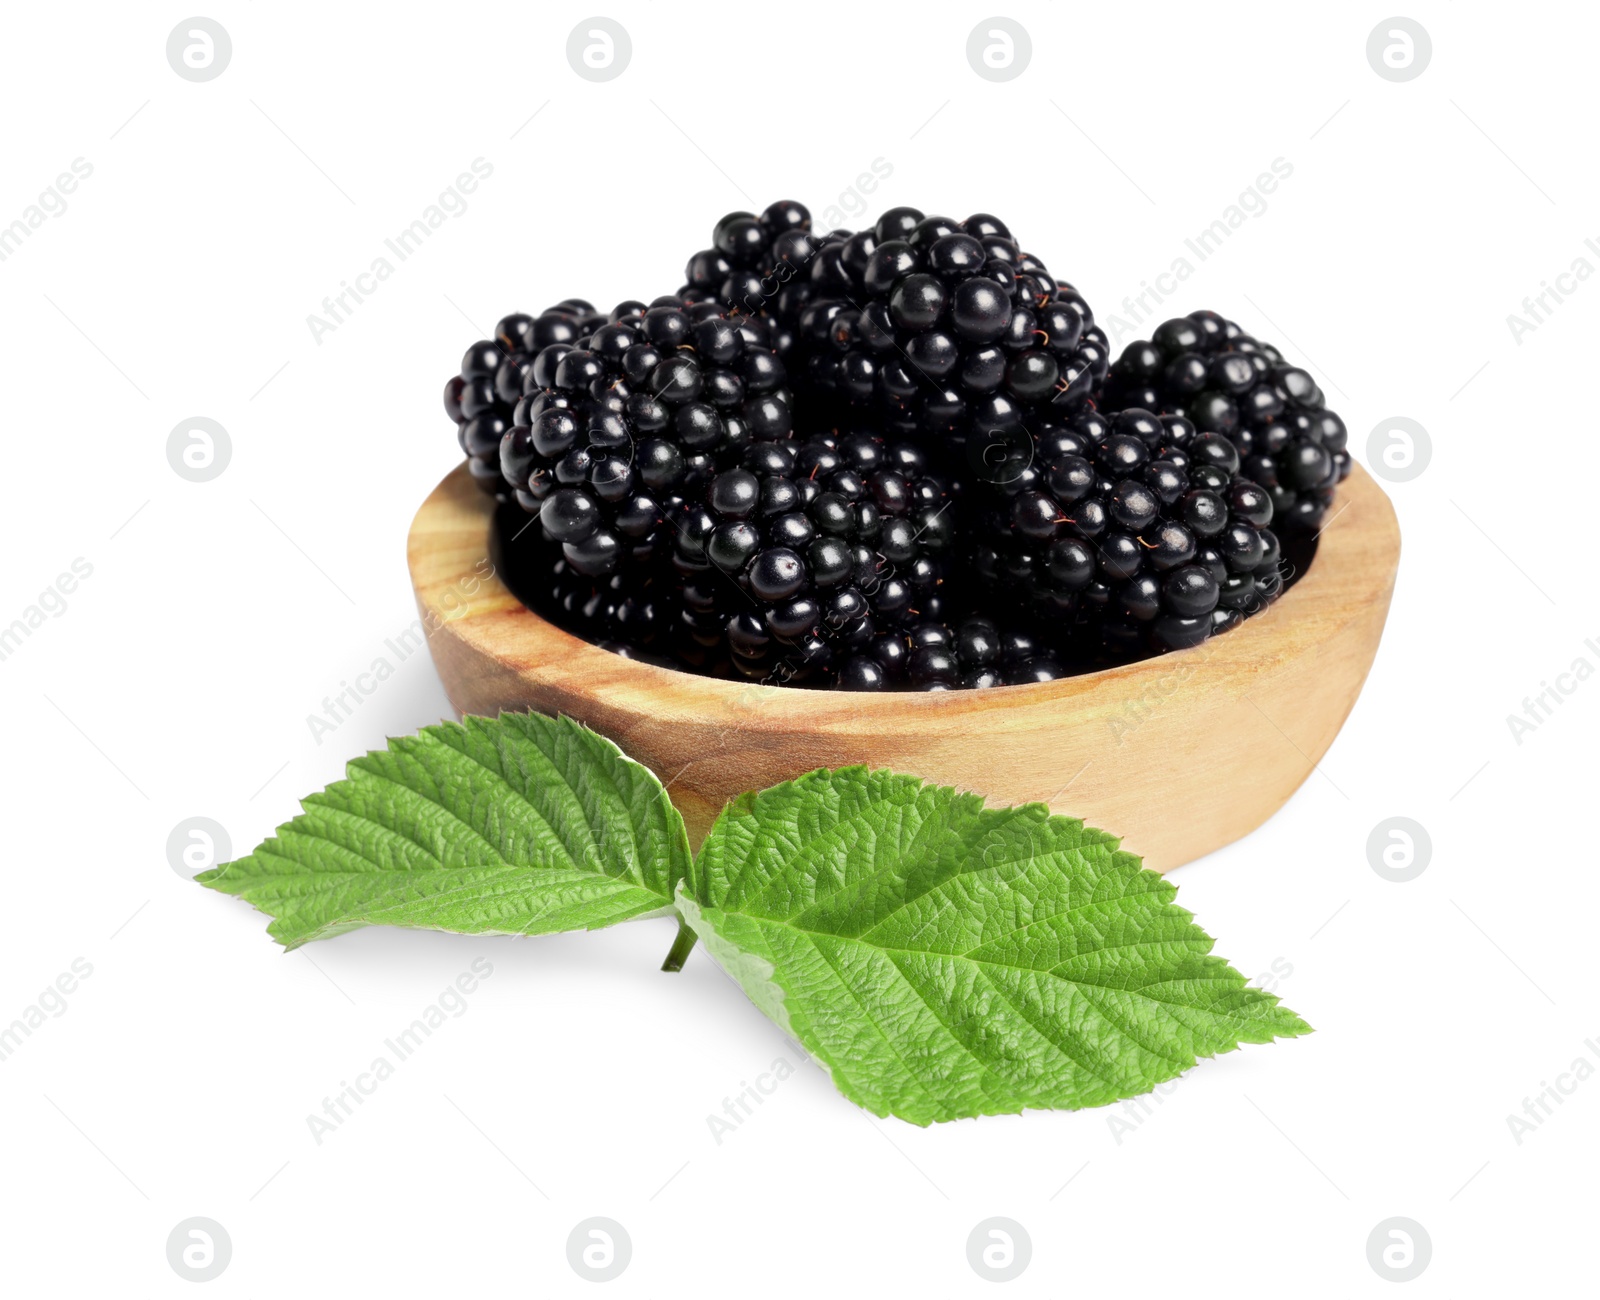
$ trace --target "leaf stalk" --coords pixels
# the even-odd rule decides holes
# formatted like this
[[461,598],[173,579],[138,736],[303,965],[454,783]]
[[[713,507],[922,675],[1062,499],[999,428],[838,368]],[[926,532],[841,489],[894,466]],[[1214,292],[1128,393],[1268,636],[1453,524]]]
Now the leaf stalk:
[[664,972],[680,972],[697,939],[697,935],[684,919],[680,917],[678,934],[661,967]]

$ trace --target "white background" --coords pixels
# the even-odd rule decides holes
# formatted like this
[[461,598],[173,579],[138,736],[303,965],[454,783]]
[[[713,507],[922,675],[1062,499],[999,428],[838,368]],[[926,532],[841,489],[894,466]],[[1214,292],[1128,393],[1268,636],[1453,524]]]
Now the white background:
[[[1586,1080],[1519,1144],[1506,1117],[1600,1045],[1592,915],[1595,682],[1517,744],[1505,719],[1581,656],[1596,665],[1593,373],[1600,288],[1588,280],[1519,344],[1505,319],[1600,237],[1591,68],[1600,22],[1572,7],[1419,4],[1433,62],[1404,85],[1379,78],[1364,53],[1382,6],[1012,4],[1033,42],[1031,66],[1003,85],[978,78],[964,56],[979,7],[612,4],[634,47],[622,77],[593,85],[565,61],[573,6],[363,7],[278,3],[208,8],[233,38],[232,64],[205,85],[179,79],[164,54],[180,9],[145,5],[9,6],[0,50],[0,225],[17,218],[79,157],[94,173],[0,267],[5,419],[0,626],[23,613],[76,557],[94,572],[0,667],[7,773],[0,1024],[21,1013],[78,957],[94,971],[0,1069],[6,1123],[0,1275],[8,1295],[192,1295],[165,1260],[168,1232],[195,1214],[221,1222],[234,1246],[216,1296],[591,1294],[565,1258],[568,1231],[593,1214],[624,1224],[634,1257],[607,1295],[989,1293],[965,1259],[968,1231],[994,1214],[1023,1224],[1034,1250],[1015,1294],[1387,1295],[1365,1252],[1372,1227],[1396,1214],[1423,1224],[1434,1251],[1415,1296],[1531,1294],[1590,1287],[1600,1079]],[[1430,431],[1434,456],[1419,478],[1391,485],[1406,548],[1388,631],[1364,695],[1319,772],[1261,831],[1176,875],[1181,898],[1245,972],[1291,968],[1276,990],[1320,1032],[1201,1064],[1151,1107],[989,1119],[921,1130],[859,1113],[698,952],[680,977],[657,974],[670,922],[519,942],[370,929],[284,957],[251,909],[185,883],[167,863],[167,834],[186,817],[214,818],[244,853],[355,754],[449,712],[427,657],[411,659],[320,746],[305,721],[414,617],[402,544],[415,505],[459,457],[438,393],[464,347],[503,314],[578,293],[600,304],[669,292],[721,213],[795,196],[821,215],[880,157],[894,172],[867,204],[996,213],[1108,318],[1279,157],[1294,173],[1168,305],[1218,308],[1308,363],[1348,422],[1358,458],[1379,421],[1403,414]],[[494,970],[455,1018],[321,1146],[305,1121],[478,956]],[[480,156],[494,172],[447,225],[320,344],[305,321]],[[220,478],[191,484],[168,468],[168,433],[196,414],[226,427],[233,457]],[[1428,828],[1433,860],[1407,884],[1369,866],[1368,833],[1396,814]],[[781,1056],[799,1067],[738,1130],[715,1141],[706,1118]]]

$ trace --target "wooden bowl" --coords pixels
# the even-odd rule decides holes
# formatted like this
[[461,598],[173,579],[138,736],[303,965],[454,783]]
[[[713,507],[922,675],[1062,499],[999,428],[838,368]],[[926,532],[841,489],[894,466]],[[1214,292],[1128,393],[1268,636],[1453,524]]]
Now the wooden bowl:
[[1387,496],[1359,465],[1344,484],[1312,565],[1273,607],[1201,647],[1055,682],[959,692],[859,693],[744,684],[629,661],[564,632],[523,606],[496,576],[488,544],[493,505],[462,467],[447,476],[420,507],[409,533],[408,558],[422,621],[443,686],[457,712],[484,715],[527,709],[567,714],[609,737],[666,783],[697,847],[727,799],[816,769],[866,763],[976,792],[999,804],[1039,801],[1115,834],[1153,869],[1167,871],[1245,835],[1275,812],[1315,768],[1351,709],[1373,660],[1390,601],[1399,555],[1398,524]]

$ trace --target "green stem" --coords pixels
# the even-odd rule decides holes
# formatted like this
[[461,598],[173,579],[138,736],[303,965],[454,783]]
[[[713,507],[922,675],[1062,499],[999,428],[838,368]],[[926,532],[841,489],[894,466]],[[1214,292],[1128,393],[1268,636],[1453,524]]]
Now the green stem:
[[671,948],[662,965],[661,970],[667,972],[679,972],[697,940],[696,934],[686,921],[680,918],[678,933]]

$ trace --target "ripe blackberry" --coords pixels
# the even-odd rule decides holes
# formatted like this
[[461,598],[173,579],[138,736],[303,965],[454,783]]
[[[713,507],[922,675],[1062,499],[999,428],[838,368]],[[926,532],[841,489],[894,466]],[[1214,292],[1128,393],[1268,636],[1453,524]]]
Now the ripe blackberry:
[[591,578],[663,558],[675,532],[694,531],[693,499],[753,441],[786,439],[793,429],[784,369],[771,350],[765,322],[754,318],[730,318],[716,302],[687,303],[667,296],[651,303],[624,302],[607,317],[588,316],[584,333],[542,347],[524,373],[523,389],[499,448],[499,472],[522,509],[538,516],[544,536],[561,544],[568,565]]
[[834,684],[841,689],[911,689],[922,690],[981,689],[1009,684],[1053,680],[1067,674],[1061,662],[1031,638],[1015,632],[1003,633],[993,620],[977,614],[951,626],[931,619],[879,634],[863,651],[843,663]]
[[492,547],[496,572],[519,599],[570,632],[615,651],[661,656],[671,651],[682,599],[668,566],[629,570],[598,578],[578,571],[564,557],[561,545],[544,537],[514,502],[503,503],[495,513]]
[[852,408],[890,435],[919,438],[940,448],[941,469],[964,468],[961,455],[974,435],[1003,435],[1022,426],[1029,415],[1065,416],[1086,401],[1109,365],[1105,342],[1084,299],[1071,286],[1053,279],[1041,261],[1022,250],[999,219],[978,213],[961,223],[902,207],[884,214],[872,231],[822,236],[806,282],[780,292],[774,314],[794,327],[792,370],[807,399],[820,398],[825,406]]
[[493,339],[477,341],[466,350],[458,373],[447,382],[443,396],[446,413],[457,426],[459,446],[468,458],[470,475],[483,490],[504,500],[511,493],[499,466],[499,451],[502,438],[512,428],[514,409],[524,390],[524,382],[540,349],[558,344],[569,345],[604,319],[596,316],[592,305],[582,299],[567,299],[533,317],[516,313],[498,322]]
[[1338,485],[1351,468],[1345,425],[1337,414],[1326,409],[1324,394],[1305,370],[1287,364],[1279,350],[1245,334],[1238,325],[1212,312],[1203,311],[1164,322],[1148,340],[1129,344],[1110,371],[1104,395],[1106,409],[1140,407],[1188,417],[1200,431],[1226,435],[1240,452],[1243,474],[1269,492],[1279,526],[1290,533],[1315,532],[1323,523]]
[[1004,483],[973,485],[983,502],[973,522],[980,541],[970,559],[978,585],[1008,587],[1046,631],[1046,639],[1086,663],[1120,661],[1196,645],[1233,620],[1213,617],[1220,605],[1242,617],[1267,605],[1283,590],[1278,542],[1271,532],[1272,504],[1269,493],[1239,475],[1240,458],[1233,444],[1221,434],[1200,432],[1183,417],[1130,408],[1108,418],[1091,409],[1036,431],[1033,460]]
[[[792,200],[779,200],[758,215],[741,210],[726,214],[713,227],[712,246],[691,256],[685,268],[685,282],[678,294],[685,302],[717,301],[734,317],[759,316],[769,320],[773,348],[781,358],[788,358],[799,308],[798,288],[810,283],[811,265],[822,244],[812,233],[812,215],[804,205]],[[779,300],[786,304],[786,311],[778,311]]]
[[938,608],[936,592],[950,538],[945,484],[928,472],[922,453],[867,434],[819,434],[793,443],[751,443],[739,464],[713,477],[696,502],[685,501],[674,542],[676,568],[703,590],[695,615],[708,632],[723,630],[733,665],[742,674],[757,680],[802,681],[828,677],[882,633],[916,619],[927,607]]

